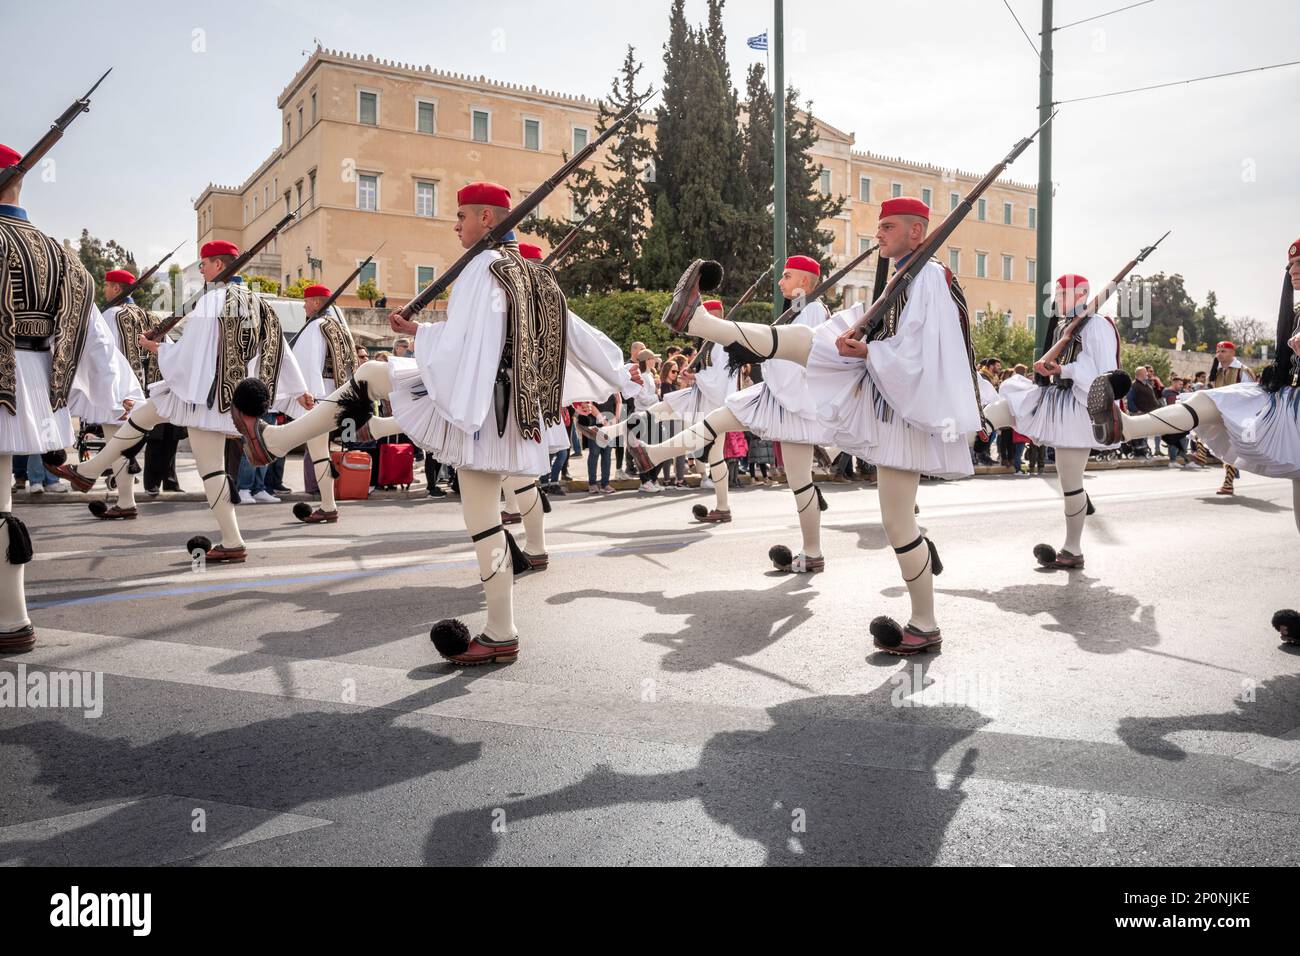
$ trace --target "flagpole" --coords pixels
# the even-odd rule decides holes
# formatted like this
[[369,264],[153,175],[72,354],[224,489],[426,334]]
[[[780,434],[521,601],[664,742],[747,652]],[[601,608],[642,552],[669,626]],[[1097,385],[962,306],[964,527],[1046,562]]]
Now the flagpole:
[[774,219],[773,246],[773,318],[778,317],[783,310],[783,299],[780,288],[780,280],[786,255],[786,166],[783,25],[783,0],[774,0],[774,26],[773,35],[769,43],[769,57],[775,44],[775,70],[773,77],[774,188],[773,193]]

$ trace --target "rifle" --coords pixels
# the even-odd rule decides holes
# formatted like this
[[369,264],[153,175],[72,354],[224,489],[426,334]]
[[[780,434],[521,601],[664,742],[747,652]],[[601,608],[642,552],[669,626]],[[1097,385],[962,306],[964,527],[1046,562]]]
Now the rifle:
[[653,90],[615,120],[603,133],[568,160],[549,178],[526,197],[472,246],[437,280],[399,310],[401,317],[407,320],[428,306],[442,294],[476,256],[484,251],[500,243],[504,237],[535,210],[546,197],[595,153],[596,149],[611,136],[651,98],[657,94]]
[[[1144,247],[1134,259],[1130,260],[1110,282],[1095,296],[1088,302],[1078,304],[1066,317],[1070,322],[1060,333],[1055,342],[1039,360],[1044,363],[1055,362],[1062,356],[1070,341],[1088,317],[1095,314],[1130,273],[1153,252],[1158,245],[1170,234],[1171,229],[1150,246]],[[1052,381],[1059,381],[1059,376],[1053,374]]]
[[286,227],[297,218],[298,213],[311,200],[308,196],[296,210],[287,214],[252,246],[247,249],[229,265],[210,283],[205,282],[203,288],[178,308],[175,313],[161,323],[146,337],[152,341],[160,341],[188,314],[203,295],[208,291],[210,286],[226,283],[232,278]]
[[121,304],[138,290],[145,287],[147,283],[168,259],[179,249],[181,244],[180,244],[167,254],[110,301],[106,302],[103,311],[107,311]]
[[584,227],[590,222],[597,210],[593,210],[585,216],[583,220],[573,227],[552,250],[544,260],[541,265],[554,268],[558,266],[559,261],[563,259],[576,241]]
[[869,256],[879,248],[878,244],[871,246],[857,256],[835,273],[821,282],[810,292],[805,295],[801,301],[797,301],[788,308],[774,321],[772,325],[781,325],[788,324],[797,316],[808,301],[814,301],[827,290],[835,285]]
[[21,158],[16,164],[0,171],[0,190],[4,189],[15,179],[25,174],[50,151],[78,115],[89,110],[91,96],[111,71],[110,67],[88,91],[59,116],[51,127]]
[[[756,294],[759,287],[773,271],[774,266],[769,266],[740,297],[728,312],[730,315],[753,298]],[[703,347],[692,360],[691,365],[684,371],[691,371],[702,358],[705,353]]]
[[1024,152],[1041,131],[1056,116],[1054,112],[1031,134],[1018,142],[1003,160],[993,167],[972,189],[961,202],[922,243],[909,258],[908,264],[889,281],[883,293],[876,299],[856,325],[853,334],[854,338],[872,337],[879,332],[890,309],[907,290],[914,277],[942,246],[972,208],[975,202],[1019,155]]

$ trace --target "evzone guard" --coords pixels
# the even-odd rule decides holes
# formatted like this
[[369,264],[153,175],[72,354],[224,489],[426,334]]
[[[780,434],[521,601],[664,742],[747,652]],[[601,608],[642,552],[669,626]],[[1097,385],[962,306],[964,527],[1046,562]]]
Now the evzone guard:
[[[275,409],[290,418],[295,418],[336,390],[339,382],[349,381],[356,367],[356,348],[349,328],[330,308],[334,295],[328,287],[316,283],[304,289],[304,302],[308,319],[292,341],[291,350],[303,376],[310,404],[292,399],[276,402]],[[320,507],[314,509],[302,501],[295,505],[293,511],[295,517],[307,524],[337,523],[339,515],[334,491],[335,473],[330,455],[329,434],[312,436],[305,446],[321,498]]]
[[[118,395],[113,338],[94,301],[94,281],[77,256],[32,225],[21,201],[22,175],[16,175],[0,187],[0,524],[7,530],[0,553],[0,654],[23,653],[35,647],[36,635],[25,606],[24,566],[33,556],[27,525],[12,512],[12,461],[14,455],[48,454],[51,469],[75,441],[69,405],[74,399],[84,407],[113,407]],[[17,152],[0,144],[0,171],[17,165],[21,157]]]
[[[248,553],[237,523],[234,504],[236,492],[226,454],[227,437],[238,437],[229,415],[235,389],[246,376],[254,375],[277,400],[298,399],[306,407],[312,403],[297,363],[286,342],[272,305],[236,281],[209,287],[187,313],[185,334],[177,342],[157,341],[142,334],[137,343],[155,355],[161,378],[149,387],[149,398],[135,407],[102,450],[86,462],[51,469],[82,491],[89,491],[104,470],[115,470],[124,453],[162,422],[186,428],[209,506],[220,530],[221,543],[214,545],[204,536],[196,536],[187,543],[187,551],[202,550],[208,563],[243,563]],[[206,283],[213,283],[239,255],[235,244],[217,239],[201,246],[199,267]]]
[[1054,310],[1046,341],[1056,344],[1062,336],[1069,338],[1062,349],[1053,349],[1033,366],[1041,380],[1036,384],[1016,375],[1002,384],[1000,398],[984,407],[983,414],[993,429],[1011,427],[1040,445],[1054,447],[1057,472],[1064,503],[1065,539],[1059,551],[1047,544],[1037,544],[1032,551],[1040,566],[1075,570],[1085,567],[1081,539],[1086,519],[1093,509],[1084,488],[1084,472],[1093,447],[1115,448],[1119,442],[1097,445],[1087,407],[1088,393],[1095,378],[1119,368],[1120,338],[1112,319],[1091,313],[1089,306],[1090,284],[1084,276],[1071,274],[1060,276],[1055,283]]
[[[133,406],[146,400],[142,384],[147,384],[151,373],[156,376],[156,369],[148,352],[139,345],[139,337],[152,330],[153,318],[129,296],[121,304],[107,308],[102,314],[113,338],[114,353],[113,400],[110,406],[96,407],[86,404],[75,392],[70,403],[70,413],[80,421],[83,428],[87,425],[100,425],[105,440],[112,438]],[[131,520],[138,516],[130,461],[145,445],[141,438],[115,463],[112,478],[116,491],[115,505],[97,500],[89,502],[90,513],[102,520]],[[103,288],[106,302],[111,302],[136,283],[136,277],[126,269],[114,269],[105,273]]]
[[[1132,386],[1128,376],[1120,370],[1097,378],[1091,386],[1088,406],[1097,441],[1105,443],[1193,431],[1227,465],[1265,477],[1290,479],[1293,486],[1293,517],[1300,531],[1300,307],[1295,304],[1295,290],[1300,288],[1300,239],[1288,247],[1287,271],[1283,280],[1279,310],[1274,361],[1265,370],[1260,382],[1243,382],[1195,392],[1181,397],[1178,403],[1141,416],[1128,416],[1119,409],[1118,400]],[[1271,622],[1287,643],[1300,643],[1300,613],[1289,609],[1276,612]]]
[[[894,295],[887,292],[877,301],[879,321],[861,342],[859,324],[866,318],[861,304],[837,314],[815,329],[804,324],[780,327],[720,320],[700,308],[700,290],[720,282],[721,268],[696,260],[682,277],[663,319],[676,332],[695,335],[726,345],[739,344],[769,360],[778,358],[804,366],[820,420],[833,432],[835,446],[876,463],[883,527],[895,552],[911,600],[911,617],[904,627],[882,615],[869,626],[878,649],[905,656],[938,648],[943,640],[934,615],[933,576],[943,570],[936,547],[917,529],[915,500],[921,474],[957,479],[974,474],[967,440],[980,426],[965,300],[955,279],[938,260],[910,261],[926,239],[930,209],[919,199],[900,197],[884,202],[876,235],[881,256],[892,259],[901,276],[910,269],[910,285],[901,280]],[[685,432],[681,442],[705,443],[710,437],[698,426]]]
[[[658,419],[682,421],[688,428],[702,424],[708,415],[721,407],[739,388],[737,372],[727,369],[725,348],[715,344],[705,356],[691,386],[670,392],[659,402],[649,396],[646,410],[649,415]],[[711,440],[697,448],[693,444],[690,450],[699,451],[707,466],[707,473],[713,485],[714,503],[712,509],[698,503],[692,507],[693,520],[702,523],[726,523],[732,521],[723,438],[725,430],[719,429]],[[634,423],[645,420],[640,416],[626,418],[622,422],[593,429],[590,437],[604,445],[628,435]],[[710,299],[702,301],[702,307],[712,315],[722,318],[724,306],[720,300]],[[678,456],[679,452],[654,459],[655,464]],[[651,466],[647,465],[641,471],[648,472]]]
[[[513,614],[513,577],[534,566],[500,521],[500,493],[509,476],[539,476],[550,466],[544,429],[561,418],[567,311],[564,296],[549,270],[535,268],[521,257],[514,243],[506,242],[478,251],[458,273],[448,301],[446,322],[414,323],[399,310],[389,316],[394,331],[416,337],[414,362],[367,362],[358,367],[351,380],[302,417],[283,426],[267,426],[260,416],[270,397],[253,381],[244,383],[231,413],[250,462],[256,465],[350,421],[361,441],[403,433],[440,460],[458,469],[463,519],[474,547],[487,604],[487,620],[481,632],[472,638],[464,624],[451,618],[437,622],[429,636],[443,658],[460,665],[513,662],[520,646]],[[508,189],[493,183],[473,183],[459,190],[456,231],[463,248],[472,249],[506,218],[512,204]],[[390,401],[392,418],[372,418],[372,400]]]
[[[820,543],[820,514],[827,506],[812,477],[814,446],[833,443],[834,431],[818,419],[816,398],[808,386],[806,369],[799,363],[777,358],[763,362],[763,381],[726,396],[725,403],[698,420],[694,428],[703,428],[717,446],[729,431],[749,431],[763,439],[781,443],[782,455],[801,530],[802,548],[797,556],[785,545],[778,545],[769,550],[769,558],[781,572],[812,573],[824,570],[825,562]],[[787,259],[779,283],[783,297],[798,302],[813,291],[822,273],[818,260],[797,254]],[[696,447],[698,431],[691,430],[655,446],[634,446],[636,455],[656,464]],[[795,325],[811,329],[820,327],[831,317],[820,297],[807,301],[794,320]]]

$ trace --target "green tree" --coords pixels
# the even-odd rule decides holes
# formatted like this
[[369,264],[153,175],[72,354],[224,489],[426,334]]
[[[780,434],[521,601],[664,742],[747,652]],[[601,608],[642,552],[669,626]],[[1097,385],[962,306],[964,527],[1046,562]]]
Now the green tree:
[[1136,289],[1142,283],[1149,292],[1149,302],[1145,291],[1139,296],[1115,300],[1122,339],[1128,343],[1171,347],[1176,339],[1179,327],[1183,328],[1186,347],[1191,350],[1211,350],[1225,335],[1226,327],[1222,318],[1217,315],[1217,298],[1212,291],[1207,295],[1206,306],[1200,307],[1185,289],[1184,280],[1180,274],[1167,275],[1162,272],[1146,278],[1129,277],[1129,289]]
[[[637,114],[621,128],[604,158],[605,181],[588,168],[578,170],[570,180],[569,191],[573,206],[581,215],[594,211],[592,218],[565,260],[558,277],[567,294],[634,288],[649,220],[649,200],[643,176],[654,151],[643,131],[645,121]],[[596,125],[597,135],[603,134],[617,117],[646,96],[646,92],[637,88],[637,78],[643,67],[636,60],[634,48],[629,45],[620,74],[613,80],[609,99],[600,101]],[[555,245],[571,230],[573,223],[563,218],[549,218],[536,221],[529,229]]]
[[[267,276],[252,274],[241,275],[245,284],[251,291],[271,295],[281,295],[282,284],[277,280]],[[297,296],[301,298],[301,293]]]
[[316,284],[316,280],[309,277],[300,277],[286,287],[282,287],[281,295],[291,298],[303,298],[305,289],[311,285]]
[[[102,308],[106,301],[103,294],[103,283],[105,274],[113,269],[124,268],[139,276],[139,271],[135,257],[115,240],[111,239],[105,243],[90,234],[88,230],[83,228],[77,247],[77,253],[80,260],[92,277],[94,283],[96,305]],[[153,295],[149,295],[150,304],[141,303],[146,308],[151,307]]]
[[1156,345],[1141,345],[1121,343],[1121,368],[1132,377],[1137,367],[1149,365],[1153,367],[1162,382],[1169,382],[1171,375],[1171,364],[1168,352]]
[[373,279],[369,278],[359,283],[357,287],[356,294],[358,298],[368,303],[372,308],[375,301],[383,296],[383,293],[379,291]]
[[684,264],[685,255],[673,208],[666,194],[660,193],[655,205],[653,222],[645,238],[641,258],[637,265],[638,277],[642,288],[657,289],[671,288],[679,276]]
[[1005,368],[1010,368],[1019,363],[1032,367],[1035,342],[1033,335],[1026,327],[1008,324],[1005,313],[995,311],[990,304],[986,308],[985,317],[973,323],[971,334],[974,355],[977,362],[987,357],[999,358]]

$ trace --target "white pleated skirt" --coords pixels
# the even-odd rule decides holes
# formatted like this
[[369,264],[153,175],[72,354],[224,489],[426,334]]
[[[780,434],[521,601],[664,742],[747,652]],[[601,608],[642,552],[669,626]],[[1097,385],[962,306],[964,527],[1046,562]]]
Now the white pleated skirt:
[[1071,449],[1118,448],[1118,444],[1103,446],[1096,443],[1090,418],[1085,405],[1079,401],[1072,387],[1042,386],[1033,383],[1015,389],[1005,382],[1001,394],[1005,398],[1013,419],[1013,429],[1040,445]]
[[709,396],[695,384],[688,388],[675,390],[664,396],[663,401],[671,408],[674,415],[689,427],[699,423],[710,413],[723,406],[724,402],[715,404],[709,401]]
[[529,441],[520,436],[512,403],[503,434],[498,436],[494,411],[490,410],[487,421],[475,432],[468,433],[448,422],[428,397],[418,366],[399,367],[390,362],[391,393],[389,398],[395,419],[403,432],[440,462],[458,468],[503,474],[538,475],[549,472],[550,456],[545,431],[542,441]]
[[7,409],[0,408],[0,455],[36,454],[68,448],[76,442],[70,409],[66,406],[56,413],[52,409],[49,394],[51,366],[51,353],[15,349],[15,382],[16,414],[11,415]]
[[165,380],[149,386],[149,398],[159,415],[172,425],[224,434],[231,437],[240,437],[230,413],[222,413],[215,407],[210,408],[205,404],[188,403],[173,393]]
[[1241,469],[1260,476],[1300,480],[1300,389],[1288,386],[1276,392],[1268,392],[1256,383],[1241,383],[1193,393],[1205,396],[1215,403],[1222,418],[1222,424],[1199,424],[1195,434],[1223,461],[1232,463]]
[[794,414],[783,406],[765,383],[757,383],[730,396],[725,404],[747,429],[764,440],[811,445],[831,445],[835,436],[833,429],[812,418]]

